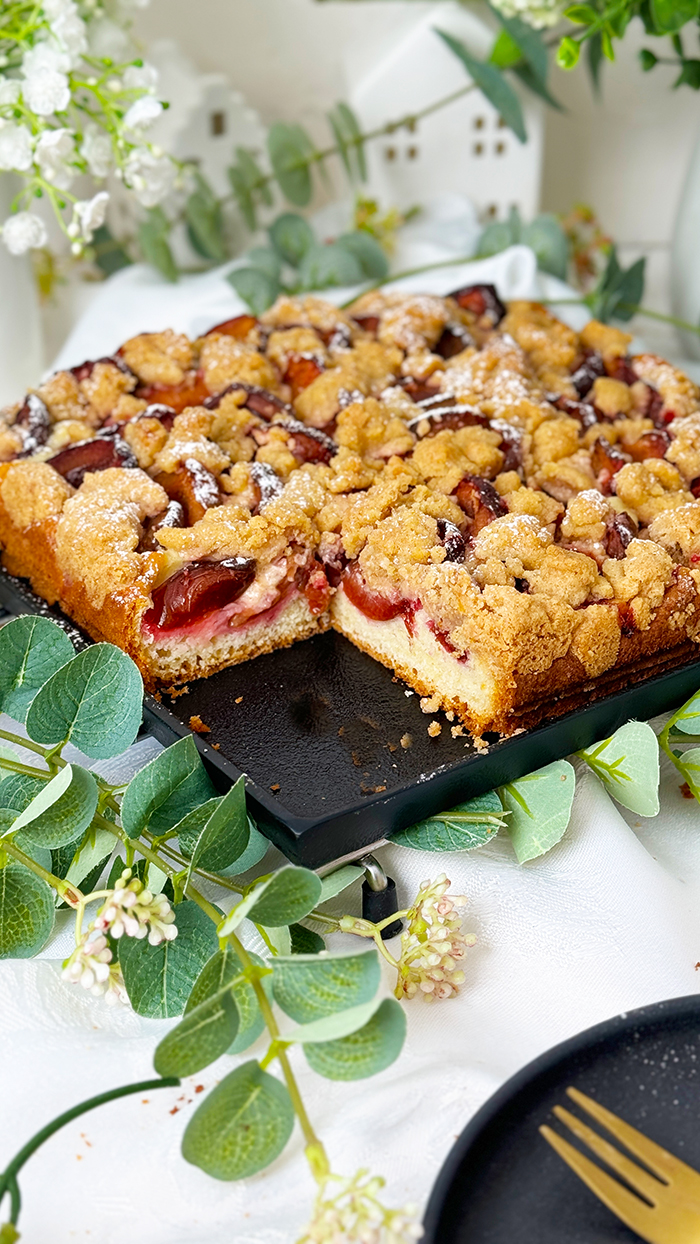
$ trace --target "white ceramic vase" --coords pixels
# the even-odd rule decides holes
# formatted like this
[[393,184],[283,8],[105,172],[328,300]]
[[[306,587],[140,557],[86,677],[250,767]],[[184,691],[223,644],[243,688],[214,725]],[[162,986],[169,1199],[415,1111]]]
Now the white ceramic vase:
[[[694,325],[700,324],[700,136],[699,132],[691,157],[675,223],[671,257],[671,306],[674,315]],[[687,357],[700,360],[700,336],[679,330],[679,335],[683,352]]]
[[[43,370],[41,319],[36,289],[29,255],[17,257],[10,255],[0,239],[0,407],[18,400],[30,385],[37,385]],[[0,172],[0,222],[8,215],[15,187],[9,175]]]

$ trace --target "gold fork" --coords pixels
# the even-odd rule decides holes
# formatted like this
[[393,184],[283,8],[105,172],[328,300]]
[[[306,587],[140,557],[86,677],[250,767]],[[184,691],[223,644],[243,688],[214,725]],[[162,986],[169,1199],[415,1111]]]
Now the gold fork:
[[555,1106],[553,1112],[566,1127],[603,1162],[621,1177],[639,1196],[605,1172],[548,1126],[540,1126],[540,1133],[594,1194],[624,1223],[650,1244],[700,1244],[700,1174],[595,1101],[574,1088],[567,1088],[567,1095],[607,1130],[649,1169],[643,1169],[563,1107]]

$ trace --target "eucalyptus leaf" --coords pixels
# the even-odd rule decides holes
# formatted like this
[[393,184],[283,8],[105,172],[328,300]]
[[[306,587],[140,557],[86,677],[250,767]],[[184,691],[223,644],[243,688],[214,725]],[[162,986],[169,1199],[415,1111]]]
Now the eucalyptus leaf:
[[[238,1032],[228,1051],[231,1054],[242,1053],[264,1032],[265,1024],[253,987],[246,978],[239,960],[233,948],[228,945],[218,950],[205,964],[195,982],[185,1007],[185,1015],[226,986],[232,990],[239,1017]],[[272,994],[271,976],[267,975],[262,977],[262,986],[269,998]],[[249,958],[258,966],[264,966],[264,960],[249,950]]]
[[149,211],[147,218],[140,225],[138,229],[138,240],[145,259],[161,273],[168,281],[175,282],[178,277],[178,270],[169,243],[170,223],[161,208],[157,207]]
[[290,953],[297,955],[319,954],[327,948],[323,938],[316,932],[300,924],[293,924],[288,927],[290,939]]
[[159,1075],[180,1077],[194,1074],[209,1065],[226,1052],[236,1037],[239,1024],[238,1011],[231,989],[224,985],[218,992],[186,1013],[180,1023],[163,1038],[157,1047],[154,1056],[154,1068]]
[[105,275],[109,276],[127,266],[131,265],[133,261],[124,246],[112,233],[106,224],[94,230],[91,248],[95,253],[95,264]]
[[417,850],[438,851],[468,851],[482,846],[498,833],[503,811],[501,803],[496,792],[488,792],[445,812],[428,818],[392,835],[392,843]]
[[264,858],[270,848],[270,842],[256,827],[250,816],[248,816],[248,824],[249,838],[247,848],[234,864],[224,869],[219,869],[220,874],[226,876],[239,876],[255,866]]
[[295,1044],[309,1044],[324,1043],[348,1036],[365,1026],[382,1005],[382,1000],[375,998],[368,1002],[289,1029],[283,1028],[281,1035],[283,1040]]
[[270,127],[267,138],[268,153],[273,170],[282,194],[292,203],[297,206],[306,206],[311,198],[312,185],[308,157],[314,152],[313,143],[300,125],[277,122]]
[[495,221],[485,227],[478,240],[475,254],[475,258],[483,258],[500,253],[513,244],[514,240],[509,221]]
[[322,880],[319,904],[326,902],[345,890],[356,881],[364,877],[364,869],[356,865],[346,864],[326,875]]
[[406,1032],[406,1018],[404,1010],[395,999],[385,999],[368,1022],[349,1035],[335,1040],[303,1045],[304,1053],[312,1069],[326,1078],[333,1080],[350,1081],[367,1078],[382,1071],[396,1060],[404,1043]]
[[530,224],[525,226],[522,232],[522,242],[533,250],[537,258],[538,267],[562,280],[566,280],[569,258],[570,244],[557,218],[550,214],[540,214]]
[[43,948],[52,933],[55,913],[54,894],[50,886],[22,865],[11,862],[0,868],[0,959],[33,957]]
[[524,63],[513,66],[512,71],[526,88],[542,99],[551,107],[561,112],[566,111],[563,106],[552,94],[546,84],[536,76],[529,65]]
[[91,841],[85,844],[75,856],[66,874],[66,879],[77,887],[97,869],[101,872],[102,868],[114,849],[117,840],[109,831],[97,829],[91,837]]
[[279,281],[258,267],[237,267],[227,274],[226,279],[255,315],[260,315],[274,302],[280,291]]
[[315,241],[313,232],[307,221],[296,213],[284,213],[277,217],[268,230],[271,243],[282,260],[294,267],[298,267],[304,256]]
[[315,244],[308,249],[301,262],[299,272],[302,288],[308,290],[338,286],[355,285],[363,280],[364,270],[359,258],[346,247],[338,243],[326,245]]
[[377,241],[366,230],[357,230],[340,235],[336,240],[335,245],[343,247],[351,253],[360,265],[363,274],[366,278],[383,280],[388,276],[389,264],[386,255]]
[[194,902],[186,901],[176,905],[175,912],[178,934],[175,939],[152,946],[147,939],[122,938],[120,942],[120,961],[129,998],[134,1009],[138,1014],[151,1018],[171,1018],[182,1014],[194,983],[205,964],[218,947],[214,923]]
[[74,649],[67,635],[56,623],[35,614],[16,618],[0,628],[0,708],[16,721],[24,723],[30,705],[35,695],[45,682],[74,656]]
[[577,753],[593,770],[613,798],[625,807],[641,816],[655,816],[659,810],[659,751],[656,737],[649,723],[632,721],[621,727],[609,738],[591,749],[583,750]]
[[204,179],[199,175],[197,179],[197,187],[187,200],[184,212],[190,238],[195,250],[204,258],[221,263],[226,257],[226,248],[223,233],[223,222],[221,205]]
[[513,131],[520,141],[524,143],[527,139],[520,102],[515,92],[501,72],[495,65],[480,61],[470,53],[464,44],[447,32],[436,28],[435,33],[441,37],[453,53],[461,60],[475,84],[498,112],[507,126]]
[[25,774],[11,774],[0,783],[0,807],[13,808],[22,812],[47,785],[47,781]]
[[215,791],[203,765],[193,737],[188,735],[165,749],[134,776],[128,786],[122,801],[121,816],[123,828],[129,837],[136,838],[147,828],[158,837],[173,829],[189,812],[214,796]]
[[675,752],[682,765],[682,770],[688,784],[695,798],[700,800],[700,748],[692,748],[683,753]]
[[502,788],[501,795],[504,807],[511,814],[507,819],[507,831],[510,837],[519,863],[539,857],[560,841],[569,823],[575,788],[575,771],[568,761],[556,761]]
[[339,101],[336,106],[333,114],[337,125],[340,129],[344,139],[344,143],[351,165],[354,165],[354,174],[362,181],[367,181],[367,168],[363,137],[358,119],[352,109],[345,102]]
[[13,831],[22,829],[26,840],[48,848],[58,848],[78,840],[90,824],[97,808],[99,792],[93,774],[78,765],[66,765],[54,778],[47,782],[14,822]]
[[273,927],[298,922],[316,906],[321,893],[321,883],[316,874],[306,869],[290,865],[273,874],[271,878],[256,888],[229,913],[218,932],[222,938],[235,929],[245,917],[261,925]]
[[124,752],[134,741],[141,725],[143,689],[142,678],[134,662],[115,645],[99,642],[84,649],[54,673],[36,694],[27,715],[26,726],[30,739],[47,746],[57,746],[68,741],[91,758],[110,758]]
[[281,272],[281,261],[280,257],[272,247],[260,246],[262,247],[255,247],[248,251],[245,257],[248,263],[264,272],[274,280],[279,280]]
[[376,949],[335,955],[319,954],[278,957],[272,961],[272,987],[275,1000],[282,1010],[298,1023],[309,1023],[344,1010],[365,1004],[374,998],[380,981],[379,961]]
[[[49,849],[36,845],[34,842],[26,840],[21,829],[14,839],[14,845],[25,853],[29,858],[33,860],[48,872],[53,872],[52,863],[52,853]],[[0,834],[4,827],[1,822],[7,810],[2,810],[0,813]]]
[[198,866],[208,871],[217,872],[232,865],[241,857],[247,848],[249,840],[249,827],[246,809],[245,780],[243,774],[224,796],[210,800],[196,808],[174,827],[173,831],[178,837],[181,849],[190,859],[188,879],[193,869]]
[[[275,956],[290,956],[292,953],[292,944],[290,926],[284,925],[278,926],[265,926],[263,930]],[[258,924],[258,929],[264,927]]]
[[[698,691],[683,705],[674,723],[674,728],[684,733],[691,735],[695,735],[700,734],[700,691]],[[0,799],[1,797],[3,788],[0,784]]]
[[548,59],[547,50],[541,32],[517,16],[507,16],[493,5],[489,5],[491,11],[500,23],[538,80],[542,83],[546,83],[548,68]]
[[286,1086],[263,1070],[256,1061],[250,1060],[234,1070],[211,1091],[195,1112],[184,1133],[181,1152],[186,1160],[202,1169],[212,1177],[227,1181],[245,1178],[268,1166],[283,1150],[293,1130],[294,1110]]

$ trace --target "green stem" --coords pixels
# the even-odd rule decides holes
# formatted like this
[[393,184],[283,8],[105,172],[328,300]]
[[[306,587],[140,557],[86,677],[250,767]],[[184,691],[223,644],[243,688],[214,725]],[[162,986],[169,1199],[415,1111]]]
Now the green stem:
[[76,907],[82,900],[81,892],[70,883],[57,877],[43,868],[38,863],[25,853],[6,837],[0,839],[0,853],[4,852],[49,884],[69,906]]
[[53,775],[46,770],[40,770],[32,766],[24,765],[19,762],[15,762],[0,756],[0,768],[5,769],[11,772],[30,776],[48,781]]
[[[634,314],[645,316],[660,322],[665,323],[685,331],[700,335],[700,325],[694,325],[677,317],[645,308],[638,304],[620,303],[620,307]],[[589,296],[582,295],[581,297],[553,299],[541,298],[541,304],[548,306],[585,305],[590,309]],[[391,276],[391,280],[397,279]]]
[[330,1169],[323,1145],[316,1134],[307,1113],[293,1072],[286,1051],[286,1047],[280,1036],[280,1032],[270,1003],[259,976],[259,970],[235,933],[229,933],[228,938],[237,956],[252,987],[272,1041],[296,1115],[299,1121],[306,1143],[306,1155],[315,1178],[321,1183],[326,1177]]
[[[4,730],[0,730],[0,738],[39,755],[46,760],[53,749],[47,749],[20,735]],[[57,761],[62,768],[67,762],[61,760]]]
[[[122,1097],[165,1087],[176,1087],[180,1085],[180,1079],[176,1077],[164,1077],[123,1086],[105,1092],[89,1099],[69,1109],[49,1123],[32,1137],[15,1156],[0,1175],[0,1203],[8,1191],[16,1186],[16,1176],[27,1161],[48,1138],[72,1120],[97,1107]],[[13,1198],[10,1221],[16,1225],[19,1210],[18,1195]]]

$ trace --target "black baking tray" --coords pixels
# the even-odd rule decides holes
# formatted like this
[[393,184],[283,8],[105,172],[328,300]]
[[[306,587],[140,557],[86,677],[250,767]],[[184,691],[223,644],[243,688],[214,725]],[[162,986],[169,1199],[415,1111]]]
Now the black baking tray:
[[[194,737],[216,787],[223,791],[244,772],[254,815],[263,832],[293,861],[314,869],[366,849],[416,821],[499,786],[607,736],[632,717],[644,719],[683,703],[700,685],[700,658],[508,739],[493,742],[487,751],[478,751],[467,736],[454,738],[442,713],[442,732],[436,739],[426,733],[431,719],[421,712],[419,698],[386,669],[332,631],[191,683],[188,692],[159,701],[147,694],[144,703],[145,726],[165,745],[189,733],[189,718],[197,715],[210,731]],[[10,613],[40,613],[61,623],[77,645],[91,642],[63,613],[34,594],[25,581],[0,570],[0,602]]]
[[639,1244],[640,1237],[621,1223],[575,1175],[537,1132],[546,1123],[571,1141],[572,1137],[551,1114],[554,1104],[564,1105],[610,1140],[566,1095],[566,1088],[573,1085],[696,1169],[700,1169],[700,1062],[700,995],[690,995],[659,1002],[613,1017],[548,1050],[509,1079],[473,1117],[452,1148],[437,1179],[425,1213],[423,1244]]

